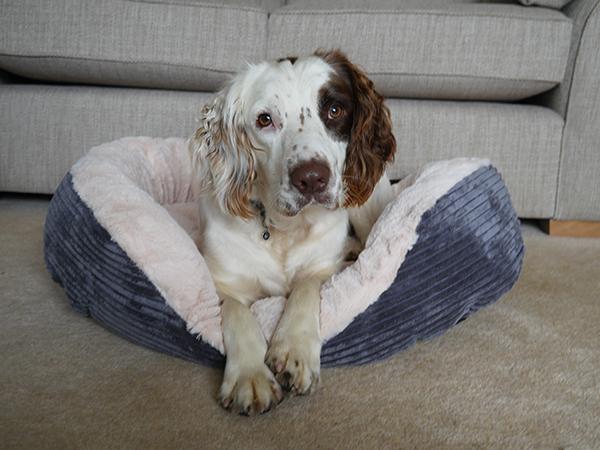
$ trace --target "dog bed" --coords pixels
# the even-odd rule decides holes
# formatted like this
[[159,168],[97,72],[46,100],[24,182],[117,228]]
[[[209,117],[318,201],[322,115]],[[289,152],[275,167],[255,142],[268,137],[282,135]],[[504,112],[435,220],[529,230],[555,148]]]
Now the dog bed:
[[[200,363],[217,366],[224,363],[219,301],[207,267],[196,245],[202,219],[195,204],[200,194],[193,179],[185,140],[156,138],[127,138],[95,147],[74,165],[58,187],[49,206],[44,233],[45,260],[52,277],[63,286],[74,309],[137,344]],[[524,250],[520,228],[505,185],[497,170],[486,160],[465,158],[433,163],[394,186],[397,195],[381,214],[357,260],[325,283],[321,291],[321,333],[324,340],[321,358],[323,366],[366,363],[386,357],[420,340],[439,335],[478,309],[493,302],[510,289],[519,276]],[[286,299],[273,297],[256,301],[251,308],[268,340],[272,336]]]

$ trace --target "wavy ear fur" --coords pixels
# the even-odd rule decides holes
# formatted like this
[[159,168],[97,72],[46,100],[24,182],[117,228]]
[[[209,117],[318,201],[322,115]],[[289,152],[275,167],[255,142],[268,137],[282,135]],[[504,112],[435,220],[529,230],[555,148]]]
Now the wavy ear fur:
[[343,175],[346,192],[344,207],[356,207],[365,203],[371,195],[378,182],[384,173],[387,163],[393,161],[396,148],[396,143],[392,130],[390,111],[384,103],[384,98],[374,88],[372,82],[361,68],[351,63],[339,49],[326,52],[319,51],[315,54],[333,66],[337,73],[350,83],[354,99],[353,121],[347,151]]
[[203,185],[213,191],[218,203],[222,209],[233,215],[245,218],[253,217],[253,212],[250,206],[250,198],[254,173],[255,162],[254,149],[242,123],[240,115],[233,107],[227,107],[227,90],[219,92],[213,102],[203,107],[200,118],[200,126],[190,140],[190,150],[194,167]]

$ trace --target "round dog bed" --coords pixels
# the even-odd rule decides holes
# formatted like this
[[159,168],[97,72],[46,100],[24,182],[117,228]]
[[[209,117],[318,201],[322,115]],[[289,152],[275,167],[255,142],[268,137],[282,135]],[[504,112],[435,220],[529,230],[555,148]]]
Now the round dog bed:
[[[195,203],[201,194],[196,188],[184,139],[126,138],[94,148],[73,166],[57,189],[49,207],[45,227],[45,261],[51,274],[64,288],[73,307],[113,331],[141,345],[204,364],[221,366],[224,361],[219,302],[207,267],[195,244],[202,221]],[[397,196],[383,211],[357,260],[325,283],[321,291],[321,333],[324,340],[321,359],[323,365],[361,364],[386,357],[420,340],[437,336],[478,309],[494,301],[510,289],[519,276],[524,250],[519,224],[500,174],[485,160],[464,158],[435,163],[395,185]],[[268,340],[272,334],[285,305],[283,297],[257,300],[251,308]]]

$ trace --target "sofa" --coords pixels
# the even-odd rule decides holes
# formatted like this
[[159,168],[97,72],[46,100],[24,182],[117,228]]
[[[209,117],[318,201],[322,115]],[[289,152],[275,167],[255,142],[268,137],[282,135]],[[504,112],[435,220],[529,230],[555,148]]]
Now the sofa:
[[501,170],[520,218],[600,221],[600,13],[599,0],[573,0],[560,9],[504,1],[408,0],[329,0],[225,0],[0,0],[0,191],[51,194],[72,164],[93,146],[125,136],[190,136],[201,107],[230,76],[248,63],[290,55],[308,54],[319,48],[340,48],[368,72],[391,110],[399,150],[389,171],[390,178],[398,180],[428,161],[463,156],[487,157]]

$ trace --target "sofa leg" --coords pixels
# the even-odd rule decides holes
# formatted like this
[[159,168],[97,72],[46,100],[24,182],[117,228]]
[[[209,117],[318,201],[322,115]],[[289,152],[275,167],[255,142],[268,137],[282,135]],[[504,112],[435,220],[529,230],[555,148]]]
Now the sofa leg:
[[569,221],[561,220],[545,219],[539,221],[541,229],[551,236],[582,237],[600,237],[600,221]]

